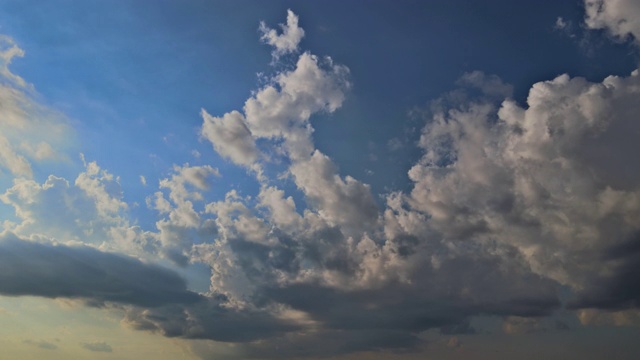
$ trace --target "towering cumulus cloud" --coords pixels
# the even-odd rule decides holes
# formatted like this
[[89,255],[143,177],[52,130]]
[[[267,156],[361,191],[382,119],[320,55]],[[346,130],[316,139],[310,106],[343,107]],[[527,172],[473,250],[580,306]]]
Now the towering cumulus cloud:
[[[573,292],[565,306],[585,314],[595,311],[604,316],[610,311],[633,314],[638,304],[637,281],[633,275],[637,270],[636,247],[640,221],[640,172],[632,164],[640,125],[635,118],[640,78],[636,72],[625,77],[610,77],[595,83],[565,75],[532,85],[525,107],[508,98],[513,88],[496,77],[476,71],[462,76],[457,93],[435,102],[418,141],[425,154],[408,172],[414,184],[412,191],[391,193],[386,199],[386,207],[380,213],[368,186],[351,177],[341,178],[333,161],[313,146],[309,116],[318,111],[334,111],[342,104],[348,69],[328,62],[323,69],[315,56],[304,52],[294,70],[274,76],[277,87],[266,86],[245,102],[244,113],[230,113],[243,128],[243,143],[255,144],[250,139],[282,139],[289,174],[306,197],[307,207],[301,214],[292,198],[263,178],[259,207],[253,210],[237,195],[212,205],[221,236],[215,244],[197,245],[197,259],[210,262],[213,270],[211,294],[222,294],[239,308],[262,307],[292,315],[306,331],[287,334],[262,345],[246,345],[244,356],[266,356],[270,347],[278,345],[277,357],[306,355],[298,346],[302,343],[310,356],[380,348],[410,348],[419,343],[418,333],[436,327],[444,333],[469,327],[469,320],[477,315],[492,315],[505,318],[505,329],[514,329],[515,323],[540,327],[540,320],[564,306],[556,293],[561,285]],[[598,4],[587,2],[587,24],[592,27],[606,27],[616,36],[634,35],[633,18],[624,21],[630,25],[619,31],[615,15],[633,16],[632,9],[620,13],[618,8],[635,5],[616,2]],[[278,141],[259,150],[268,154],[278,153]],[[218,150],[226,140],[208,136]],[[458,96],[471,88],[481,96]],[[232,146],[217,151],[242,165],[227,154]],[[210,125],[206,116],[203,131]]]

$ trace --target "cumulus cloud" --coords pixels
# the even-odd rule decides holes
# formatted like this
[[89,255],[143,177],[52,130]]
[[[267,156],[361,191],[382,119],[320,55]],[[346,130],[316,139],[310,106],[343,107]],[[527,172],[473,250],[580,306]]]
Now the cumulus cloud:
[[[472,208],[490,197],[493,207],[508,207],[509,195],[494,201],[488,187],[500,185],[499,177],[510,171],[482,160],[483,153],[473,146],[490,146],[501,143],[491,125],[498,112],[495,101],[510,96],[513,88],[496,77],[479,72],[466,73],[457,84],[480,91],[479,102],[456,110],[443,101],[438,108],[443,112],[424,129],[421,143],[426,155],[409,173],[415,184],[414,192],[390,194],[381,214],[368,186],[349,176],[342,177],[332,159],[315,148],[312,139],[311,114],[321,111],[332,112],[341,106],[348,88],[347,68],[329,61],[322,65],[316,56],[303,52],[294,69],[274,76],[276,84],[262,88],[246,101],[243,114],[234,111],[215,121],[221,123],[225,117],[234,118],[247,127],[242,138],[264,139],[277,142],[284,139],[283,152],[288,164],[287,173],[304,195],[307,208],[300,212],[293,199],[282,190],[263,182],[256,206],[233,191],[223,200],[207,204],[206,211],[214,216],[219,233],[216,242],[195,245],[191,261],[208,263],[212,270],[210,296],[222,296],[228,306],[238,310],[259,309],[274,314],[297,313],[296,323],[312,332],[282,334],[265,342],[266,349],[247,344],[237,351],[245,356],[253,356],[277,345],[279,358],[389,348],[410,348],[419,343],[418,333],[438,327],[445,332],[469,327],[469,318],[479,314],[528,318],[549,315],[561,305],[556,294],[557,280],[532,271],[528,256],[512,243],[490,241],[488,223]],[[463,188],[476,182],[484,183],[478,202],[465,205],[461,203],[472,191]],[[458,163],[465,175],[450,183],[443,175]],[[326,338],[351,339],[326,348]],[[464,155],[456,155],[451,147],[463,142]],[[472,140],[456,141],[468,133]],[[460,101],[471,99],[470,95],[456,98]]]
[[[532,85],[525,107],[508,98],[511,88],[496,77],[476,72],[464,75],[458,85],[481,90],[481,95],[452,96],[432,107],[419,143],[425,154],[408,173],[415,186],[410,192],[390,194],[380,215],[365,185],[340,176],[331,160],[316,149],[309,157],[291,157],[290,173],[310,206],[300,215],[292,198],[275,187],[262,187],[259,206],[268,211],[264,217],[236,195],[211,206],[222,234],[219,243],[198,247],[198,258],[214,267],[210,292],[224,294],[241,308],[284,306],[301,314],[316,331],[307,335],[289,334],[268,341],[279,346],[279,357],[305,355],[296,344],[305,343],[305,349],[317,349],[326,337],[337,335],[359,338],[357,350],[377,349],[377,337],[395,334],[383,347],[415,347],[417,333],[437,327],[444,333],[468,327],[469,319],[480,314],[504,317],[504,331],[511,334],[550,330],[543,320],[561,306],[556,290],[561,283],[574,291],[569,308],[625,311],[637,308],[636,274],[640,178],[631,164],[638,123],[634,119],[639,86],[637,72],[625,77],[609,77],[598,83],[565,75]],[[338,347],[324,350],[329,354],[356,350]],[[247,344],[245,355],[258,350]]]
[[594,29],[604,29],[613,36],[621,40],[631,37],[636,44],[640,44],[640,5],[637,1],[631,0],[584,0],[586,15],[585,22],[588,27]]
[[204,109],[201,112],[204,122],[201,131],[202,135],[213,144],[215,150],[224,157],[231,159],[234,163],[247,166],[254,164],[257,160],[258,156],[258,151],[254,140],[242,114],[236,111],[225,114],[222,118],[210,116]]
[[298,45],[305,33],[303,29],[298,26],[298,16],[288,9],[287,14],[287,24],[280,24],[280,28],[282,29],[282,33],[278,34],[277,30],[269,28],[263,21],[260,24],[259,30],[261,34],[261,40],[266,43],[274,47],[273,54],[275,58],[288,53],[294,52],[298,50]]
[[[419,346],[422,332],[438,328],[441,334],[472,334],[471,319],[480,315],[501,318],[505,333],[525,333],[546,330],[545,319],[563,306],[557,294],[560,285],[570,290],[569,309],[576,310],[583,324],[634,322],[639,304],[638,280],[640,217],[640,170],[634,165],[640,124],[637,120],[640,75],[610,76],[597,83],[564,75],[532,85],[525,105],[510,99],[512,88],[498,77],[477,71],[464,74],[457,83],[461,88],[430,105],[418,145],[423,154],[408,172],[412,189],[386,194],[382,206],[377,205],[368,185],[340,172],[333,160],[313,145],[313,114],[334,112],[342,106],[349,86],[347,67],[305,52],[299,56],[294,68],[277,73],[270,82],[247,99],[242,110],[215,117],[202,110],[202,134],[222,156],[241,166],[267,165],[271,156],[284,159],[283,177],[291,179],[304,200],[300,203],[265,175],[258,177],[260,189],[256,197],[229,191],[222,200],[207,202],[203,194],[219,174],[213,166],[176,165],[147,203],[161,215],[154,232],[145,232],[121,219],[125,205],[117,178],[90,162],[74,183],[52,176],[42,184],[26,179],[16,180],[0,199],[13,206],[22,222],[7,228],[41,242],[56,225],[78,223],[55,238],[90,239],[96,226],[113,241],[150,240],[153,249],[178,264],[203,263],[211,268],[210,288],[205,294],[195,294],[171,271],[127,257],[89,248],[22,241],[6,231],[0,245],[0,294],[79,298],[96,304],[113,303],[125,310],[124,325],[169,336],[234,343],[231,358],[295,358],[384,349],[405,350]],[[263,39],[283,54],[295,50],[303,33],[291,11],[281,35],[263,25]],[[195,351],[211,351],[208,343],[199,343]],[[52,212],[53,203],[65,211]]]
[[194,243],[210,240],[217,230],[215,224],[212,219],[203,218],[202,213],[194,208],[194,202],[201,202],[203,198],[202,191],[209,189],[211,177],[219,176],[218,170],[208,165],[200,166],[192,166],[186,164],[182,166],[174,166],[171,176],[160,181],[160,189],[167,189],[169,200],[165,199],[165,194],[161,191],[156,192],[153,197],[148,198],[148,204],[165,217],[156,222],[157,233],[151,235],[157,240],[162,252],[166,257],[183,266],[188,263],[188,252]]
[[[331,226],[340,225],[347,230],[362,231],[376,222],[378,214],[378,210],[368,185],[364,184],[349,176],[343,179],[338,174],[337,168],[329,157],[316,150],[310,158],[296,162],[291,167],[291,173],[294,177],[297,186],[304,192],[312,206],[317,209],[319,213]],[[356,229],[348,229],[354,227]]]
[[281,72],[273,77],[273,83],[262,88],[246,101],[243,110],[244,114],[237,111],[230,112],[221,117],[213,117],[203,110],[202,115],[204,121],[201,130],[202,135],[214,145],[214,149],[222,156],[231,159],[234,163],[246,166],[254,164],[259,159],[255,141],[260,138],[272,140],[285,139],[285,149],[293,160],[309,157],[315,149],[310,138],[313,130],[308,122],[313,113],[324,112],[331,113],[341,107],[350,84],[348,80],[349,71],[346,66],[335,64],[330,58],[320,59],[312,54],[305,52],[299,57],[294,70]]
[[94,162],[85,163],[85,171],[81,172],[73,183],[66,179],[51,175],[41,184],[32,179],[18,178],[14,179],[13,186],[0,195],[0,201],[13,207],[20,223],[5,222],[3,230],[14,232],[19,235],[34,239],[41,238],[53,238],[63,242],[73,241],[100,244],[109,238],[108,234],[113,228],[129,226],[125,214],[128,206],[122,199],[123,195],[118,178],[100,167]]
[[105,342],[94,342],[92,343],[82,343],[81,345],[83,348],[93,352],[109,352],[109,353],[113,351],[112,346]]
[[426,153],[409,174],[416,184],[407,201],[415,208],[431,216],[430,226],[452,240],[495,241],[517,248],[535,273],[571,287],[585,299],[580,306],[597,305],[597,298],[607,304],[606,296],[611,296],[622,304],[634,304],[638,296],[621,289],[636,287],[628,275],[636,260],[633,252],[611,254],[614,248],[632,246],[638,229],[638,193],[640,182],[636,167],[630,166],[633,143],[631,134],[638,133],[638,123],[632,115],[636,106],[638,74],[634,73],[627,77],[609,77],[600,83],[591,83],[581,78],[573,78],[563,75],[553,80],[533,84],[525,109],[508,99],[497,108],[487,103],[471,103],[436,114],[424,130],[420,143]]

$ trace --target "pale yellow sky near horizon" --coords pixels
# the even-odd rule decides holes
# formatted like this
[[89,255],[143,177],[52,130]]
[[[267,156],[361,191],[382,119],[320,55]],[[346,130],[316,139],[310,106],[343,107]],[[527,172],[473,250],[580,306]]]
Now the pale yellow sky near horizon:
[[[191,353],[187,341],[179,339],[170,339],[157,334],[134,330],[121,325],[122,314],[112,310],[85,307],[68,301],[31,297],[8,297],[0,296],[0,360],[50,360],[111,359],[128,360],[153,359],[157,360],[172,359],[180,359],[191,360],[200,358]],[[111,352],[87,350],[82,344],[106,343],[112,348]]]
[[[78,302],[62,299],[50,299],[34,297],[10,297],[0,296],[0,360],[58,360],[107,359],[129,360],[152,359],[157,360],[180,359],[191,360],[202,359],[192,349],[190,340],[164,337],[160,335],[131,329],[121,324],[123,314],[116,310],[94,308],[83,306]],[[376,352],[355,353],[324,359],[343,360],[440,360],[456,359],[471,356],[476,359],[562,359],[570,357],[587,359],[614,358],[621,357],[640,351],[640,343],[632,340],[640,337],[640,327],[604,327],[592,326],[572,330],[510,335],[498,332],[467,335],[444,336],[433,332],[426,334],[423,346],[417,352]],[[83,344],[106,343],[112,348],[111,352],[90,351]],[[226,345],[209,342],[213,347]]]

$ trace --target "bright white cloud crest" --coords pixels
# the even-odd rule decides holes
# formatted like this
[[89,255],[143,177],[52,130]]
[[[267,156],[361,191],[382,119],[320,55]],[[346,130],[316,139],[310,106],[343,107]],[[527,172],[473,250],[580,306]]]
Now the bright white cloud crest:
[[585,5],[586,15],[585,22],[588,27],[595,29],[606,29],[612,36],[622,39],[632,36],[637,44],[640,44],[640,3],[634,0],[585,0]]
[[294,52],[298,50],[298,46],[305,33],[303,29],[298,26],[298,16],[288,9],[287,14],[287,24],[279,24],[282,30],[282,34],[278,34],[277,30],[269,28],[264,22],[260,23],[259,31],[262,33],[261,40],[274,47],[273,55],[277,58],[282,55]]

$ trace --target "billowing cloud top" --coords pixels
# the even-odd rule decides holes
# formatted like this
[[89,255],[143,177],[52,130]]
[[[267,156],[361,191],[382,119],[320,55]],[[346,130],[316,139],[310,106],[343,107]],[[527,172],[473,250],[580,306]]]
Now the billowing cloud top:
[[273,53],[276,58],[285,54],[294,52],[298,50],[298,46],[305,33],[303,29],[298,26],[298,16],[288,9],[287,14],[287,24],[279,24],[282,30],[282,34],[278,34],[277,30],[270,28],[263,22],[260,23],[259,29],[262,35],[261,40],[274,47]]
[[595,29],[605,29],[614,36],[623,39],[632,36],[636,44],[640,44],[640,5],[637,1],[631,0],[585,0],[586,15],[585,22],[588,27]]

